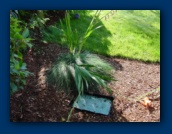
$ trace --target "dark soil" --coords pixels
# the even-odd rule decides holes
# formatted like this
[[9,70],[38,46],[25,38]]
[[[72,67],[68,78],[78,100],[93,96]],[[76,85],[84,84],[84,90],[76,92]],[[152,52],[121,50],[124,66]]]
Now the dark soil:
[[[118,81],[109,83],[109,87],[113,90],[113,94],[111,95],[114,99],[112,107],[109,115],[107,116],[74,109],[70,121],[73,122],[160,122],[160,104],[159,91],[154,89],[160,87],[160,64],[151,64],[135,61],[125,59],[115,58],[111,58],[100,56],[110,63],[116,68],[114,75]],[[11,118],[9,119],[13,122],[59,122],[66,121],[71,107],[69,106],[70,102],[74,97],[72,93],[67,94],[61,91],[59,91],[54,87],[46,83],[45,78],[47,71],[50,67],[53,61],[57,58],[59,53],[67,52],[67,49],[59,47],[58,45],[54,45],[36,44],[39,45],[32,50],[29,50],[25,57],[25,61],[27,64],[28,70],[34,74],[27,79],[27,85],[25,86],[25,90],[20,90],[11,96],[10,101],[10,105],[11,109],[10,112]],[[145,97],[149,97],[152,102],[152,107],[148,108],[144,107],[139,101]],[[109,95],[104,91],[102,91],[98,94]]]

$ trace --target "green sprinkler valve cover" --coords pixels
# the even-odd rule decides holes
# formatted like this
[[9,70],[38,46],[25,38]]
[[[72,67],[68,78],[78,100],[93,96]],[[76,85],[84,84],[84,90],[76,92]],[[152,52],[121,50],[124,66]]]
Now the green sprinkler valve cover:
[[108,115],[110,111],[112,103],[112,99],[110,99],[106,97],[99,97],[91,95],[87,95],[83,94],[85,95],[81,95],[77,98],[78,99],[74,101],[73,107],[78,109],[83,110],[89,111],[95,113],[103,114],[104,115]]

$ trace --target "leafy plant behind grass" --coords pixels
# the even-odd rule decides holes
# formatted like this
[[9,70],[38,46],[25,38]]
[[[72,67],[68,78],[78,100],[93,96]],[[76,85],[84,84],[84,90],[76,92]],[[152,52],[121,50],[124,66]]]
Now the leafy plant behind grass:
[[19,89],[23,89],[23,87],[26,83],[26,76],[27,78],[29,74],[31,74],[28,70],[27,72],[26,63],[23,62],[23,56],[22,51],[26,49],[28,47],[32,47],[32,45],[30,43],[31,38],[28,38],[29,34],[29,30],[27,29],[26,28],[23,32],[19,23],[21,22],[19,20],[12,17],[10,17],[10,92],[13,93]]

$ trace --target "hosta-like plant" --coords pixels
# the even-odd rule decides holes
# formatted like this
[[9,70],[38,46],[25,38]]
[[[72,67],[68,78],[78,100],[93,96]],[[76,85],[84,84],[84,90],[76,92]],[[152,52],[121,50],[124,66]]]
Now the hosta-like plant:
[[48,76],[48,80],[50,83],[54,83],[57,87],[59,89],[67,91],[71,90],[75,91],[79,94],[83,94],[85,90],[90,91],[99,90],[101,86],[102,87],[106,89],[109,93],[111,90],[107,87],[107,82],[114,80],[113,76],[111,75],[112,73],[113,67],[108,63],[98,57],[97,55],[88,53],[89,52],[82,52],[82,48],[86,41],[89,37],[93,31],[101,27],[102,26],[99,26],[95,27],[95,21],[96,19],[99,15],[101,11],[97,10],[95,14],[84,34],[83,36],[79,36],[77,32],[77,30],[73,30],[70,25],[70,16],[68,12],[66,14],[65,20],[61,22],[61,26],[70,52],[59,55],[56,61],[53,65],[50,71]]

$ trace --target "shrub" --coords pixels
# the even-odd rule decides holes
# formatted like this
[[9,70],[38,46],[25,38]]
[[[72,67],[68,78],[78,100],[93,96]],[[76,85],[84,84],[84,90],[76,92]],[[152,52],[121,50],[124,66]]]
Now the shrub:
[[21,23],[18,19],[14,18],[11,15],[10,20],[10,92],[12,93],[18,90],[19,89],[23,89],[23,85],[27,84],[25,78],[30,74],[27,70],[26,65],[27,64],[23,62],[23,56],[22,51],[27,49],[27,47],[32,47],[32,45],[30,43],[31,38],[28,38],[29,34],[29,30],[27,29],[23,30],[23,32],[22,33],[22,28],[20,27],[20,23]]
[[65,10],[16,10],[18,11],[18,16],[19,16],[18,18],[26,23],[29,28],[35,30],[33,29],[38,29],[40,33],[43,28],[44,30],[46,24],[50,24],[51,22],[52,21],[48,21],[52,19],[54,21],[56,20],[57,22],[60,18],[64,18]]

